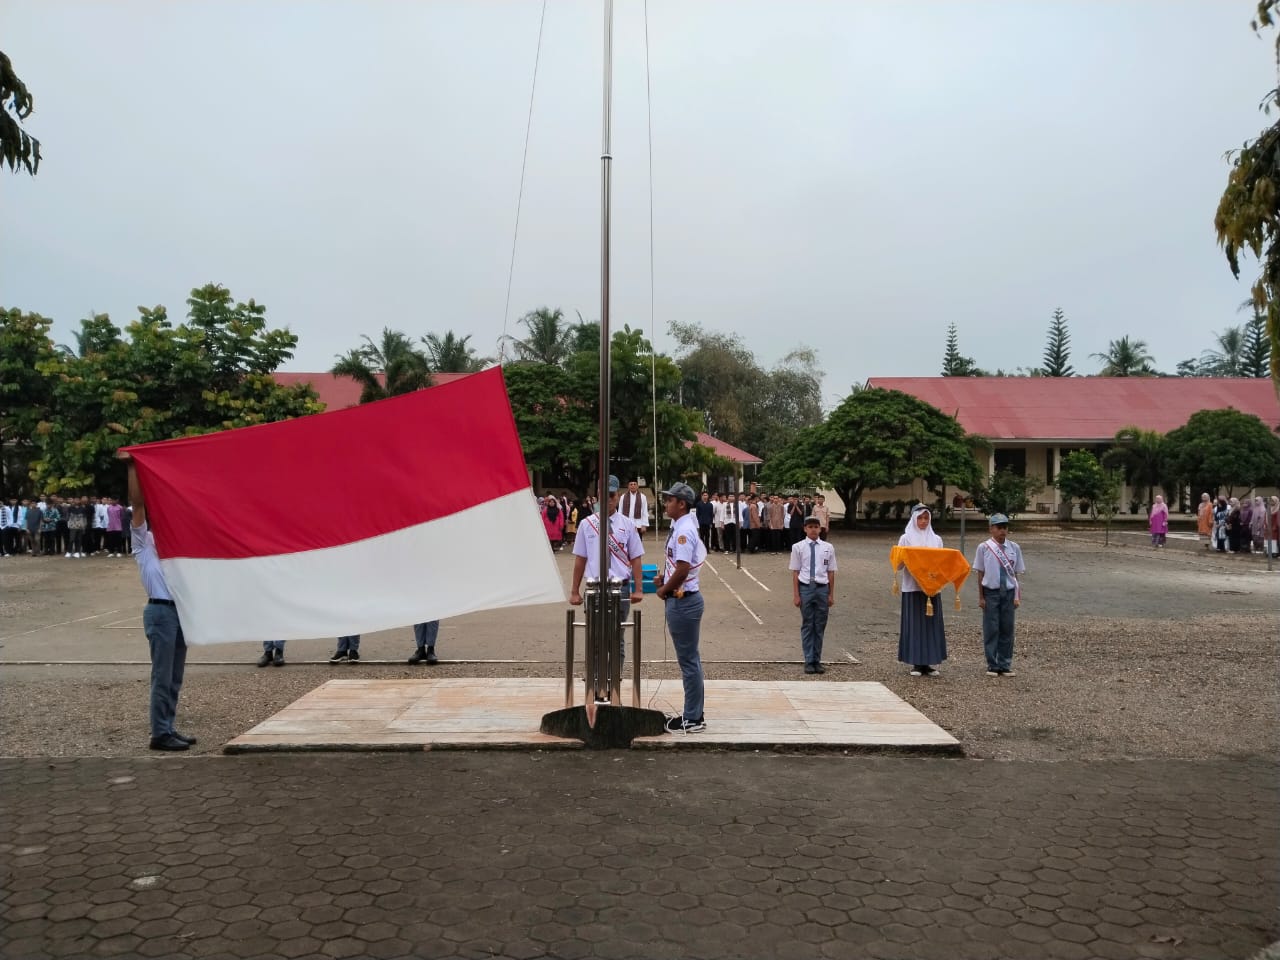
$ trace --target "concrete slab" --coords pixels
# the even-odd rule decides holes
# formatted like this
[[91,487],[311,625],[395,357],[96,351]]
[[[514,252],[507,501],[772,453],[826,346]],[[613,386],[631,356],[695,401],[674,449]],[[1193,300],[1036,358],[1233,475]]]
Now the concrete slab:
[[[401,680],[346,679],[330,680],[224,746],[226,753],[313,751],[402,751],[448,749],[577,749],[580,742],[539,733],[542,715],[563,706],[563,680],[526,678],[452,678]],[[772,747],[961,754],[959,741],[879,683],[711,680],[706,683],[707,730],[698,734],[636,738],[632,747],[643,749],[731,749]],[[642,683],[641,705],[670,711],[683,699],[679,680],[653,680]],[[629,685],[624,688],[624,703],[630,704]]]

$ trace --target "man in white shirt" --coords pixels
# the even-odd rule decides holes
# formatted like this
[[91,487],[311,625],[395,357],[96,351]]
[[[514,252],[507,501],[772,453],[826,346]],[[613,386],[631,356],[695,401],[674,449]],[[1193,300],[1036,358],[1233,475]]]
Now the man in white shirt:
[[92,556],[104,548],[109,516],[107,504],[103,498],[93,497],[90,501],[92,512],[92,519],[87,552]]
[[[623,621],[628,618],[630,605],[643,601],[641,560],[645,552],[633,522],[617,510],[619,485],[618,479],[611,475],[608,479],[609,500],[605,511],[609,514],[610,557],[609,577],[631,581],[631,590],[624,588],[620,614]],[[600,519],[598,512],[580,521],[572,551],[575,557],[569,603],[573,605],[582,605],[581,586],[584,576],[588,579],[599,579]],[[625,663],[625,638],[622,643],[621,662]]]
[[649,504],[644,494],[639,492],[637,481],[633,480],[628,483],[627,492],[622,496],[617,510],[624,516],[632,520],[638,534],[642,539],[650,525],[649,510]]
[[805,538],[792,546],[789,567],[792,572],[794,605],[800,609],[802,614],[801,639],[805,662],[804,673],[809,674],[826,673],[821,661],[824,635],[830,607],[835,604],[835,575],[837,566],[834,548],[830,543],[819,539],[820,521],[816,516],[810,516],[803,521]]
[[1019,545],[1007,539],[1009,520],[1007,516],[997,513],[989,518],[991,537],[978,546],[971,569],[978,574],[979,605],[983,612],[983,641],[989,676],[1012,677],[1016,675],[1012,667],[1015,620],[1015,611],[1022,601],[1018,577],[1025,572],[1025,564]]
[[704,606],[699,581],[699,569],[706,559],[706,549],[698,534],[698,524],[692,512],[697,498],[691,487],[683,483],[676,483],[663,493],[666,516],[673,521],[665,551],[664,567],[657,585],[657,597],[664,601],[667,626],[682,674],[684,693],[684,706],[681,714],[668,717],[666,729],[674,733],[696,733],[705,730],[704,705],[704,677],[700,656],[700,627]]

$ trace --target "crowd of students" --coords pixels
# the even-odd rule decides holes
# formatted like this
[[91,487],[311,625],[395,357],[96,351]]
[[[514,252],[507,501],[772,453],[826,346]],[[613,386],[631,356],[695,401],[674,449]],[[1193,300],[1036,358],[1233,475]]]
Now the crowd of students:
[[1198,511],[1198,532],[1207,549],[1213,547],[1222,552],[1280,557],[1280,497],[1273,496],[1268,499],[1258,496],[1239,499],[1222,495],[1212,501],[1208,493],[1203,493]]
[[130,553],[130,508],[115,498],[94,496],[62,497],[50,494],[38,499],[12,498],[6,503],[0,503],[0,556],[38,555],[63,555],[66,559],[83,558],[100,554],[110,557],[120,557]]

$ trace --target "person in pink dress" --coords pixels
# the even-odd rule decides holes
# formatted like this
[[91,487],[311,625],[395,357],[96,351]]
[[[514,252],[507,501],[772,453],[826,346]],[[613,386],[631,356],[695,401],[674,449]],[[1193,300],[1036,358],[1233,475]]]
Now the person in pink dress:
[[1149,527],[1151,535],[1153,549],[1161,548],[1165,546],[1168,531],[1169,513],[1168,508],[1161,495],[1156,495],[1149,514]]
[[566,519],[563,510],[554,496],[548,495],[540,501],[540,511],[546,533],[553,549],[558,552],[562,548]]

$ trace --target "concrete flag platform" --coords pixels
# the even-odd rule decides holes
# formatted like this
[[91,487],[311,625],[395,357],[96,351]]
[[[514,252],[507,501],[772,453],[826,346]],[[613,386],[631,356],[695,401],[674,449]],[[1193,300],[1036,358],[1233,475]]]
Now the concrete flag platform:
[[[333,751],[409,751],[451,749],[581,749],[580,741],[539,733],[541,716],[564,705],[564,680],[512,678],[453,678],[400,680],[332,679],[225,745],[225,753]],[[877,682],[707,680],[705,702],[706,730],[700,733],[637,738],[632,745],[635,749],[801,749],[960,755],[963,748],[953,736]],[[644,680],[640,705],[675,713],[684,700],[680,680]],[[623,704],[631,704],[629,683],[623,689]],[[575,695],[581,700],[583,683],[575,681]]]

